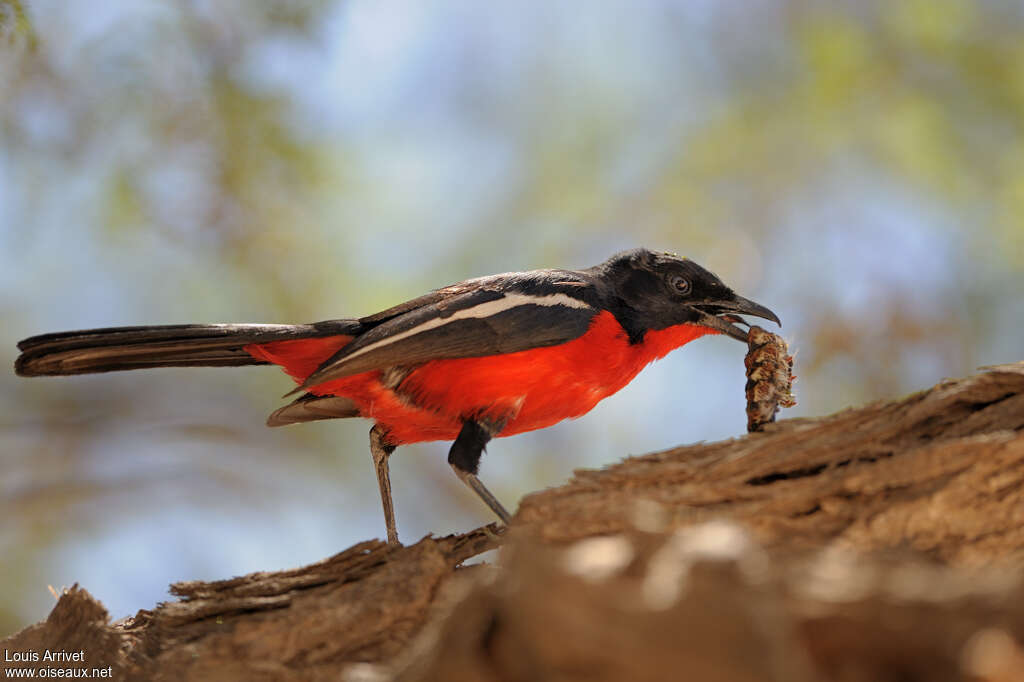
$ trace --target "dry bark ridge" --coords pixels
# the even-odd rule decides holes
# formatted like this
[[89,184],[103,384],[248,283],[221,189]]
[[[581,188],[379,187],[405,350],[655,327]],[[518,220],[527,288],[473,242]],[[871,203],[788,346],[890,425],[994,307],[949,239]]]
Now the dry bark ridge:
[[113,680],[540,680],[860,681],[957,680],[1008,682],[1024,681],[1024,363],[1013,363],[912,395],[816,419],[783,420],[747,437],[631,458],[606,470],[578,472],[569,484],[525,497],[496,567],[461,567],[461,561],[493,545],[493,535],[482,530],[395,548],[371,540],[317,564],[291,571],[256,574],[219,582],[177,584],[172,590],[179,598],[116,625],[84,590],[74,588],[63,595],[48,619],[3,641],[5,650],[86,649],[87,666],[113,665]]

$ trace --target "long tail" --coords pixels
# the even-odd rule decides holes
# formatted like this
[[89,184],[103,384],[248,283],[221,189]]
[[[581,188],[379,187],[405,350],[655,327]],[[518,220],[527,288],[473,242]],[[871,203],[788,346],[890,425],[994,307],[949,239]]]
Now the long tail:
[[32,337],[19,342],[18,347],[22,352],[15,362],[16,374],[23,376],[65,375],[172,366],[232,366],[270,364],[265,360],[252,355],[244,348],[249,345],[328,336],[353,336],[359,333],[360,324],[357,320],[340,319],[301,325],[248,324],[194,324],[108,328],[52,333]]

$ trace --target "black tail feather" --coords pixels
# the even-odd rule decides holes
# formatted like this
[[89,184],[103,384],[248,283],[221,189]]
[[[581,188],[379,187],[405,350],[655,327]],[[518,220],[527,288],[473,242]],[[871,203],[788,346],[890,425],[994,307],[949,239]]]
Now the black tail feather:
[[105,328],[44,334],[28,338],[17,344],[22,353],[15,362],[15,372],[21,376],[65,375],[172,366],[232,366],[268,364],[249,355],[243,348],[247,344],[336,335],[357,335],[360,329],[358,321],[342,319],[301,325],[249,324],[193,324]]
[[291,403],[274,411],[268,418],[267,426],[274,427],[325,419],[346,418],[360,416],[360,411],[358,405],[347,397],[330,395],[322,396],[306,393]]

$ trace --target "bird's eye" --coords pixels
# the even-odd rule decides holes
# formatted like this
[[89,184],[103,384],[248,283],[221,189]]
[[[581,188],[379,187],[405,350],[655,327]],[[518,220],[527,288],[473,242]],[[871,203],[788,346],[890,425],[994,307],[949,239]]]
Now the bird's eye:
[[689,280],[679,275],[674,275],[669,278],[669,283],[676,292],[682,294],[689,294],[691,287]]

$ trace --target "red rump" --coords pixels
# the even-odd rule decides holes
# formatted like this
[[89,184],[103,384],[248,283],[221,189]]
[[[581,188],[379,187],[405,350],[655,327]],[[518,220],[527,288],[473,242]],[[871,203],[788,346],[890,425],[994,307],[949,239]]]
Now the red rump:
[[287,374],[300,383],[324,362],[352,340],[351,336],[339,335],[335,336],[278,341],[262,344],[251,344],[244,347],[245,351],[256,358],[281,366]]
[[[493,356],[432,360],[414,369],[393,389],[383,384],[378,370],[325,382],[308,389],[316,395],[342,395],[359,404],[361,416],[376,420],[385,429],[392,444],[455,439],[465,418],[507,420],[499,437],[547,427],[565,419],[579,417],[592,409],[599,401],[623,388],[650,362],[699,337],[718,332],[703,326],[685,324],[648,332],[641,343],[630,344],[626,333],[610,311],[597,314],[585,335],[564,344]],[[247,346],[245,350],[255,357],[280,365],[299,383],[352,338],[341,336],[287,341]]]

